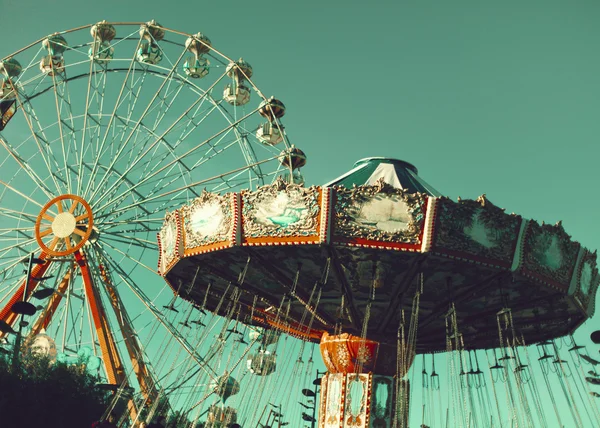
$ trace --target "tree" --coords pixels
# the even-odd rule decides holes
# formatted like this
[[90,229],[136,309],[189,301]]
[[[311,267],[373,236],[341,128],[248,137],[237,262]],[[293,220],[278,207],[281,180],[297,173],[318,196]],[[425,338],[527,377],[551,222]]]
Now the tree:
[[81,365],[51,364],[46,356],[25,355],[17,368],[13,368],[9,357],[4,355],[0,356],[0,426],[16,428],[44,427],[69,428],[88,428],[95,421],[100,419],[108,405],[110,398],[109,394],[96,386],[97,379],[86,371]]

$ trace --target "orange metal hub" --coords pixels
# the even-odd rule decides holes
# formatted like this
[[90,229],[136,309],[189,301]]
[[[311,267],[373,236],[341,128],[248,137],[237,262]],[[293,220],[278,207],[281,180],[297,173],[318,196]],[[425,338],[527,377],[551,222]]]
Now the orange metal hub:
[[[82,198],[76,195],[65,194],[57,197],[48,202],[42,209],[36,220],[35,227],[35,237],[42,250],[50,256],[65,256],[73,253],[82,248],[89,238],[93,230],[93,218],[91,206]],[[52,207],[56,208],[57,215],[52,211]]]

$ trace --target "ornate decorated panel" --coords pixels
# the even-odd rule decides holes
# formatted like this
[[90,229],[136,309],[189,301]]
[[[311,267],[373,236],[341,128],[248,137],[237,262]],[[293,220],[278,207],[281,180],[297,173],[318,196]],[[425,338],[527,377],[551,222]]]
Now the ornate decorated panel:
[[346,374],[338,373],[333,374],[329,373],[322,378],[327,384],[324,394],[322,390],[321,399],[324,404],[325,411],[321,413],[321,421],[320,428],[340,428],[344,422],[344,418],[346,386]]
[[476,200],[460,200],[457,204],[446,198],[439,198],[437,205],[432,251],[444,255],[473,260],[482,263],[505,268],[510,268],[517,243],[522,217],[512,214],[507,214],[501,209],[491,203],[483,195]]
[[570,283],[579,250],[580,244],[572,240],[560,223],[555,225],[541,224],[531,221],[526,234],[522,256],[523,260],[521,267],[523,273],[531,277],[544,282],[562,291],[566,291]]
[[331,335],[324,331],[320,344],[320,349],[325,365],[329,372],[334,373],[352,373],[357,372],[361,373],[374,372],[380,374],[392,375],[396,374],[397,369],[396,364],[396,349],[395,345],[391,345],[381,344],[375,341],[366,339],[346,333],[335,335]]
[[319,241],[321,216],[320,198],[320,188],[316,187],[305,188],[295,184],[289,184],[279,179],[272,185],[264,186],[253,192],[249,191],[242,192],[242,215],[243,245],[273,245],[290,243],[311,242],[315,243]]
[[333,238],[335,242],[361,246],[376,246],[417,251],[421,243],[423,225],[425,215],[426,195],[417,193],[411,195],[402,189],[394,188],[380,179],[375,186],[360,186],[349,189],[344,187],[336,187],[336,198],[334,214]]
[[395,401],[394,396],[395,391],[394,384],[394,378],[390,376],[382,376],[374,375],[372,378],[372,382],[370,398],[370,404],[369,427],[374,428],[391,428],[393,423],[394,405]]
[[346,375],[346,392],[344,408],[344,428],[364,428],[368,427],[370,408],[369,408],[371,389],[371,375],[363,373],[351,373]]
[[238,217],[237,202],[238,194],[221,195],[209,193],[204,190],[200,196],[196,198],[188,205],[184,205],[180,210],[183,223],[183,238],[185,254],[190,255],[227,247],[234,245],[236,241],[236,221]]
[[183,252],[181,234],[181,223],[178,211],[174,211],[166,214],[163,226],[158,234],[159,259],[158,268],[160,274],[165,275],[174,265],[181,256]]
[[[327,344],[326,364],[331,371],[349,372],[371,371],[378,374],[395,374],[395,359],[386,357],[383,345],[359,345],[365,318],[368,314],[368,340],[384,344],[396,335],[403,311],[410,310],[417,286],[422,288],[417,352],[432,352],[444,349],[446,329],[442,316],[451,302],[457,303],[457,315],[467,349],[481,349],[496,345],[497,341],[490,333],[496,313],[510,304],[514,323],[530,343],[570,333],[594,312],[594,298],[599,280],[594,255],[581,248],[558,226],[539,225],[505,213],[482,197],[475,201],[452,202],[445,198],[431,198],[390,188],[381,180],[376,185],[351,188],[304,188],[280,181],[252,192],[233,193],[222,196],[204,193],[196,200],[178,211],[182,220],[178,227],[177,213],[169,213],[159,235],[160,255],[159,270],[169,284],[192,284],[199,269],[195,287],[179,292],[182,297],[226,316],[226,311],[220,302],[244,271],[244,284],[239,300],[239,317],[315,342],[337,325],[359,341]],[[291,296],[284,320],[274,309]],[[308,312],[313,320],[310,331],[303,327]]]
[[575,297],[580,303],[585,311],[591,316],[593,312],[596,293],[600,282],[600,277],[597,266],[596,252],[592,253],[586,249],[577,273],[578,276],[577,281],[578,286],[575,292]]

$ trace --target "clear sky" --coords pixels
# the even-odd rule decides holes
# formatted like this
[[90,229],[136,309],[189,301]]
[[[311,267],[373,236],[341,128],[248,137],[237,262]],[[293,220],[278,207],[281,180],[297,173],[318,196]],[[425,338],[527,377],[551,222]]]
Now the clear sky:
[[[524,0],[488,1],[371,1],[338,0],[270,1],[208,1],[196,2],[120,1],[86,2],[80,1],[0,0],[0,58],[52,32],[100,21],[145,21],[154,19],[167,27],[190,33],[204,32],[216,48],[233,58],[243,56],[254,68],[253,80],[266,96],[273,95],[284,102],[288,110],[283,120],[290,141],[309,156],[303,172],[308,184],[322,184],[350,169],[356,160],[371,156],[397,157],[415,164],[423,178],[448,197],[474,198],[484,193],[495,204],[528,218],[553,223],[562,220],[566,231],[590,250],[600,247],[598,172],[600,121],[600,3],[593,1]],[[597,318],[583,326],[575,337],[588,344],[589,333],[598,326]]]
[[308,183],[321,183],[351,168],[354,161],[367,156],[394,156],[416,164],[421,176],[447,195],[473,198],[483,193],[496,204],[530,218],[552,222],[563,220],[566,230],[588,248],[598,248],[600,230],[595,223],[598,143],[600,96],[600,56],[596,54],[600,39],[597,23],[600,16],[600,5],[592,1],[516,1],[390,2],[322,1],[282,2],[206,1],[193,6],[183,3],[106,1],[92,4],[70,1],[2,0],[2,57],[47,34],[104,19],[111,21],[135,21],[155,19],[167,27],[187,32],[203,31],[218,49],[232,57],[242,56],[254,66],[254,82],[268,95],[273,94],[288,106],[284,122],[291,142],[306,152],[309,161],[303,172]]

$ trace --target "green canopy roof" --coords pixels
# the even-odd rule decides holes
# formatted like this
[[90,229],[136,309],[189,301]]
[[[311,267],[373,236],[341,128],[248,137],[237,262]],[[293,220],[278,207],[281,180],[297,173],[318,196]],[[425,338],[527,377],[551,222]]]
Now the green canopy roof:
[[407,162],[397,159],[378,157],[372,157],[359,160],[355,163],[354,168],[341,176],[324,185],[327,186],[340,185],[349,188],[355,185],[372,185],[381,178],[387,183],[396,188],[404,189],[412,193],[420,192],[434,196],[442,196],[439,192],[419,177],[417,168],[413,165]]

